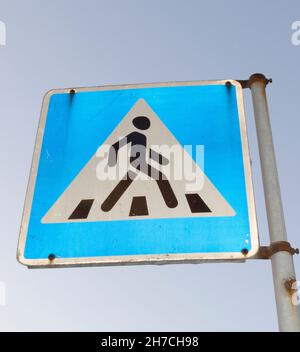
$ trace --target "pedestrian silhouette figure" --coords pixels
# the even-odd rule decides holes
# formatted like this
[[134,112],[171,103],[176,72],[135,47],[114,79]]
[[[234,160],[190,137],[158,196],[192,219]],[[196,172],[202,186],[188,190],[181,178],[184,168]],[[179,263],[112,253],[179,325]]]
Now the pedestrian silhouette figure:
[[[115,205],[137,176],[139,172],[141,172],[147,175],[152,179],[156,181],[166,205],[170,208],[175,208],[178,204],[178,202],[171,186],[165,175],[159,170],[148,164],[146,160],[147,150],[147,138],[142,132],[134,131],[113,144],[110,148],[108,159],[108,166],[112,167],[116,165],[119,150],[127,144],[131,144],[130,159],[129,158],[130,163],[137,172],[129,170],[122,180],[120,181],[102,204],[101,209],[106,212],[110,211]],[[144,116],[138,116],[133,119],[132,124],[139,130],[145,130],[149,129],[151,124],[149,119]],[[166,165],[170,162],[167,158],[151,149],[149,149],[149,157],[161,165]]]

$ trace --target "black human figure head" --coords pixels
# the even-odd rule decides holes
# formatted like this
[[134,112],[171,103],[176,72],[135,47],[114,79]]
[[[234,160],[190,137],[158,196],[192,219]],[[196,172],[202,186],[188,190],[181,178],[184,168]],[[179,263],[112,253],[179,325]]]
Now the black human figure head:
[[138,129],[143,130],[147,130],[150,126],[151,125],[150,121],[147,117],[143,116],[136,116],[132,121],[133,125]]

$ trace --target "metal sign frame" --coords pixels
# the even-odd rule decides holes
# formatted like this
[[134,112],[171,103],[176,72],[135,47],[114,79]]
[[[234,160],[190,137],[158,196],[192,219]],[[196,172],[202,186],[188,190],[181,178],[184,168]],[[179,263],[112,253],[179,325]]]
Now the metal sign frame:
[[[85,88],[61,89],[50,90],[44,97],[38,129],[27,191],[21,225],[17,256],[17,258],[20,263],[29,267],[38,267],[42,268],[51,267],[88,266],[113,265],[150,264],[187,263],[231,261],[243,261],[252,257],[259,251],[259,242],[254,197],[247,132],[243,98],[243,89],[240,83],[235,80],[216,80],[214,81],[200,81],[155,83],[124,85],[119,85]],[[28,259],[24,258],[24,253],[28,228],[36,181],[43,138],[50,98],[53,94],[74,93],[111,90],[119,90],[137,88],[164,87],[212,85],[230,85],[235,85],[241,138],[247,200],[251,241],[252,247],[248,253],[229,252],[223,253],[202,253],[166,254],[144,255],[132,255],[93,257],[76,258]]]

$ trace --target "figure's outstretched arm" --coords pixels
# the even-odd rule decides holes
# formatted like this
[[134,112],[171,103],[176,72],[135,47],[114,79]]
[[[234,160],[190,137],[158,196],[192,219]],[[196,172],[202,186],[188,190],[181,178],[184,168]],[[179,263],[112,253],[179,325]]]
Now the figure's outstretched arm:
[[112,167],[116,165],[117,164],[117,160],[119,149],[126,145],[127,144],[131,142],[128,140],[128,136],[125,136],[111,146],[109,151],[108,160],[108,166]]
[[169,160],[161,154],[151,149],[150,148],[150,152],[149,157],[153,160],[157,162],[162,165],[167,165],[169,162]]

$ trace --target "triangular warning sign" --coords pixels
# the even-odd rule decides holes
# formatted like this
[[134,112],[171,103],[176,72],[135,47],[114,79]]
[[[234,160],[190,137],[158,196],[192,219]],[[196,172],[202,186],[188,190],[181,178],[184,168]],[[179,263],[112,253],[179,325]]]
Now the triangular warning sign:
[[[187,152],[180,144],[151,108],[143,99],[139,99],[103,144],[66,189],[42,219],[42,223],[90,222],[103,221],[148,219],[190,217],[201,217],[234,216],[235,212],[232,208]],[[174,171],[183,171],[180,175],[174,176]],[[182,161],[178,165],[178,150]],[[135,150],[134,146],[142,148]]]

